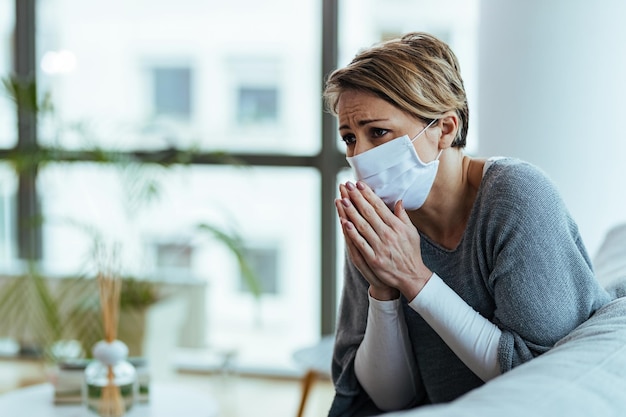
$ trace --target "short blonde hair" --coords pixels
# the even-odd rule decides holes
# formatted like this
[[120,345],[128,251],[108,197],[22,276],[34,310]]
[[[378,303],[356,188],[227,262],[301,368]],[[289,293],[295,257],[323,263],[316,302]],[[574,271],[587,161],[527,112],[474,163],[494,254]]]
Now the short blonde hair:
[[360,90],[372,93],[411,115],[426,121],[439,118],[444,112],[455,111],[460,119],[458,132],[451,146],[465,147],[469,120],[469,112],[466,95],[457,58],[448,45],[432,35],[421,32],[411,32],[399,38],[379,43],[358,53],[350,64],[331,73],[326,82],[324,97],[326,107],[331,113],[336,114],[336,108],[340,95],[347,90]]

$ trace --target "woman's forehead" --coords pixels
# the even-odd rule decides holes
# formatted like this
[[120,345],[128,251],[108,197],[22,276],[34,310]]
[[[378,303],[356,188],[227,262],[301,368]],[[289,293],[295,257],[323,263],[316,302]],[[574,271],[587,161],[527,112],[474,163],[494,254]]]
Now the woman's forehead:
[[387,101],[371,93],[356,91],[351,91],[340,96],[337,107],[337,113],[339,125],[339,129],[354,129],[373,122],[392,121],[397,121],[407,116],[403,111]]
[[356,116],[363,117],[380,116],[381,114],[394,113],[400,111],[397,107],[377,96],[371,93],[351,90],[345,92],[340,95],[337,104],[337,113],[339,117],[352,117]]

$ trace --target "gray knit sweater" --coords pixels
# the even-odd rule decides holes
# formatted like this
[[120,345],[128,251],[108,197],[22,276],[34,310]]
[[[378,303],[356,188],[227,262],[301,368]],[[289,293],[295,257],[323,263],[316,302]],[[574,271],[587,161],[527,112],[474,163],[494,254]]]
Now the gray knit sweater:
[[[446,250],[422,235],[421,249],[424,263],[473,308],[498,326],[502,332],[498,350],[499,362],[503,373],[549,350],[555,343],[588,318],[593,312],[612,299],[595,278],[591,263],[576,226],[553,185],[539,169],[525,162],[508,158],[495,161],[484,175],[462,240],[455,250]],[[368,307],[368,283],[346,257],[344,284],[337,328],[332,370],[336,394],[328,416],[364,416],[381,414],[357,381],[354,371],[354,358],[365,331]],[[419,397],[427,399],[421,404],[416,401],[412,406],[450,401],[483,383],[455,355],[442,340],[403,299],[404,314],[413,351],[425,391]]]

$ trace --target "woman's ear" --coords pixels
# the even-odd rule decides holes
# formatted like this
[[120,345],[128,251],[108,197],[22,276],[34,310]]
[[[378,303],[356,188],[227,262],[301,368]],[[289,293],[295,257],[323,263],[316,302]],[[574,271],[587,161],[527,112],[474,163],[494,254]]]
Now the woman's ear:
[[456,112],[452,111],[448,111],[438,120],[438,126],[441,131],[441,135],[439,139],[439,149],[444,149],[450,147],[454,141],[456,137],[459,127],[459,117]]

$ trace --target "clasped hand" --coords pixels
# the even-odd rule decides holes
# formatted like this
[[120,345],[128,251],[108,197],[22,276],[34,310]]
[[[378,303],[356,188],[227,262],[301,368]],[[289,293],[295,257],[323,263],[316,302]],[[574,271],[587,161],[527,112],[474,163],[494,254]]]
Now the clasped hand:
[[345,239],[348,253],[352,261],[369,283],[371,296],[380,300],[388,300],[397,298],[400,292],[409,300],[413,299],[421,290],[433,273],[422,262],[419,234],[402,205],[401,201],[396,202],[393,213],[377,195],[363,182],[359,181],[356,185],[350,182],[340,185],[340,196],[335,203]]

